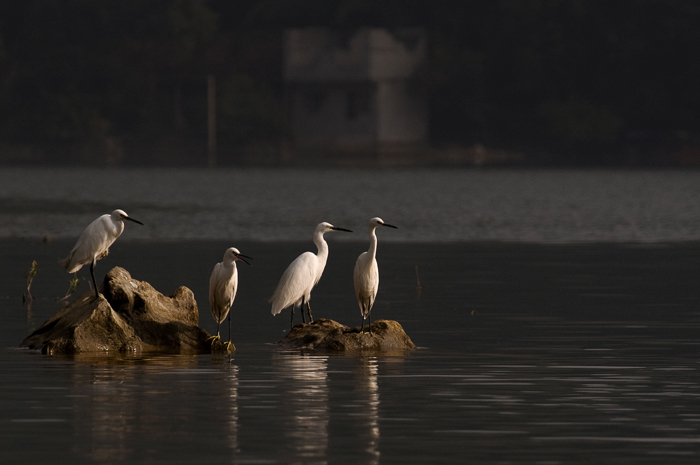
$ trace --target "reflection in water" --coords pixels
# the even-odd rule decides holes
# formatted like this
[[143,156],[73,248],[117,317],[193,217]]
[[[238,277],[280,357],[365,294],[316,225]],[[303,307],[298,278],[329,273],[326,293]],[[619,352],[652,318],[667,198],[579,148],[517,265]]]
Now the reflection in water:
[[[74,380],[77,392],[74,407],[77,421],[74,421],[76,441],[74,447],[80,451],[82,455],[95,462],[109,461],[113,463],[125,463],[129,453],[126,440],[133,417],[133,410],[125,407],[134,406],[130,391],[122,387],[134,382],[135,374],[132,366],[112,363],[103,363],[88,371],[79,370],[75,372]],[[75,368],[82,368],[80,364]]]
[[235,365],[231,364],[224,383],[223,383],[229,391],[227,400],[228,412],[228,417],[226,423],[228,427],[228,445],[234,453],[240,452],[238,437],[239,425],[239,417],[238,394],[239,381],[238,379],[239,367]]
[[35,314],[32,309],[33,299],[29,299],[24,302],[24,306],[26,311],[26,333],[31,334],[36,327]]
[[327,366],[328,362],[328,356],[321,356],[291,353],[278,353],[273,356],[273,364],[279,367],[280,371],[279,375],[284,381],[285,392],[282,407],[288,411],[283,414],[284,430],[283,434],[291,440],[291,446],[298,458],[309,464],[327,464],[329,409],[329,392]]
[[366,396],[366,400],[361,400],[362,410],[362,417],[366,421],[361,425],[362,429],[360,436],[365,443],[364,450],[371,456],[367,463],[374,464],[378,464],[380,459],[379,442],[380,436],[379,421],[379,402],[378,375],[378,362],[377,357],[372,356],[361,357],[362,369],[361,374],[358,379],[358,387],[361,393]]
[[154,374],[167,370],[188,368],[196,364],[196,359],[191,356],[159,357],[119,356],[115,358],[101,356],[75,355],[74,404],[75,419],[72,423],[75,427],[73,450],[78,454],[96,463],[130,463],[135,455],[142,455],[138,458],[158,459],[154,450],[134,450],[134,437],[145,430],[152,441],[173,433],[162,427],[164,415],[168,413],[159,408],[159,400],[169,393],[161,387],[150,387],[148,382]]

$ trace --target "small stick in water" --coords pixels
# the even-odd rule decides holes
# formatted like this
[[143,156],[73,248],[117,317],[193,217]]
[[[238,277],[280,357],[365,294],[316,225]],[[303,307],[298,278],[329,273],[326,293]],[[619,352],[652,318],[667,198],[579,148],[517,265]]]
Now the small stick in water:
[[23,295],[23,303],[27,300],[32,303],[33,297],[31,293],[31,286],[34,278],[38,272],[37,262],[34,260],[32,262],[30,270],[26,273],[27,279],[27,284],[26,291]]
[[77,277],[77,273],[73,273],[73,278],[69,282],[69,286],[64,296],[59,298],[54,299],[58,302],[64,302],[67,306],[67,301],[70,296],[76,291],[79,284],[79,280]]

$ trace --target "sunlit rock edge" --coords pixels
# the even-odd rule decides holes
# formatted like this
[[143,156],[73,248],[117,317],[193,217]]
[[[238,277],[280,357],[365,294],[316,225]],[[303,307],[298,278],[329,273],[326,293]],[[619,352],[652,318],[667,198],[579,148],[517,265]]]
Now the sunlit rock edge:
[[191,290],[183,286],[179,287],[168,297],[155,290],[148,282],[135,280],[124,268],[115,267],[104,278],[100,297],[96,298],[93,291],[85,293],[57,312],[22,342],[20,346],[50,354],[68,354],[88,352],[155,352],[180,353],[225,352],[236,348],[227,349],[219,340],[212,340],[207,332],[198,326],[199,318],[197,303]]
[[278,344],[283,348],[310,350],[321,350],[339,352],[392,352],[416,349],[414,344],[398,322],[391,320],[377,320],[371,324],[372,332],[360,332],[360,328],[351,328],[333,320],[319,319],[307,324],[297,324]]

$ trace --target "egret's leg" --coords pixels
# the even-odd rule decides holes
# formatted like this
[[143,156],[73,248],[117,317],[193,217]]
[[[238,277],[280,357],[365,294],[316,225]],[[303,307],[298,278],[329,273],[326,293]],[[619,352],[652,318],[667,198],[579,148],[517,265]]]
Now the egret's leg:
[[224,345],[226,345],[227,350],[229,350],[232,344],[231,325],[231,314],[229,310],[228,320],[229,332],[229,337],[228,342]]
[[291,310],[291,315],[290,332],[293,328],[294,310],[294,305],[292,305]]
[[96,283],[95,275],[94,274],[94,270],[95,260],[91,261],[90,270],[94,287],[95,293],[96,298],[99,298],[99,295]]
[[369,322],[369,330],[370,334],[372,334],[371,321],[371,308],[368,314]]
[[313,319],[310,306],[310,304],[308,301],[306,302],[307,306],[309,319],[309,323],[313,322]]
[[361,305],[362,323],[361,332],[365,332],[364,328],[365,324],[365,320],[367,319],[368,309],[368,303],[365,299],[365,301],[363,301]]
[[208,340],[212,340],[212,344],[215,339],[220,339],[220,323],[218,323],[217,328],[217,335],[208,337]]
[[306,321],[305,319],[304,310],[305,298],[303,297],[302,296],[302,300],[300,308],[301,310],[302,321],[305,325]]

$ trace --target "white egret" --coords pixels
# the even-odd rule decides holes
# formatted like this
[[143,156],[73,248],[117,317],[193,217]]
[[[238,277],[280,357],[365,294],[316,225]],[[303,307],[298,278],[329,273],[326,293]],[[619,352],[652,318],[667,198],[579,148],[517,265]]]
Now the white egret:
[[365,319],[369,318],[369,328],[371,334],[371,310],[375,300],[378,291],[379,281],[379,276],[378,265],[376,260],[377,244],[377,237],[374,230],[379,226],[383,226],[398,229],[397,227],[386,223],[380,218],[374,217],[369,222],[369,233],[370,245],[368,251],[361,253],[356,262],[353,275],[355,292],[361,312],[362,318],[362,324],[361,331],[364,331],[364,327]]
[[228,314],[229,328],[229,340],[227,346],[231,345],[231,321],[230,310],[236,295],[238,284],[238,274],[236,265],[236,261],[240,260],[249,265],[251,264],[245,260],[247,258],[252,260],[252,258],[240,253],[238,249],[231,247],[226,250],[224,254],[223,261],[215,265],[210,278],[209,287],[209,302],[212,315],[217,324],[217,335],[212,339],[220,339],[220,325]]
[[122,210],[118,209],[109,214],[105,214],[101,216],[88,225],[80,236],[76,244],[67,257],[59,262],[69,273],[76,273],[83,265],[90,264],[90,270],[95,290],[96,297],[99,297],[94,272],[94,268],[96,261],[103,258],[108,255],[109,248],[116,239],[120,236],[124,229],[124,220],[131,221],[143,225],[141,222],[130,217]]
[[291,327],[293,327],[294,307],[301,307],[302,320],[305,324],[304,306],[306,302],[310,322],[313,320],[309,303],[311,290],[319,281],[323,273],[328,257],[328,245],[322,236],[329,231],[338,231],[353,232],[348,229],[336,227],[326,222],[322,222],[316,226],[313,236],[313,241],[318,250],[317,254],[307,251],[296,258],[288,267],[283,274],[269,302],[272,303],[271,312],[273,316],[278,314],[284,309],[291,306]]

